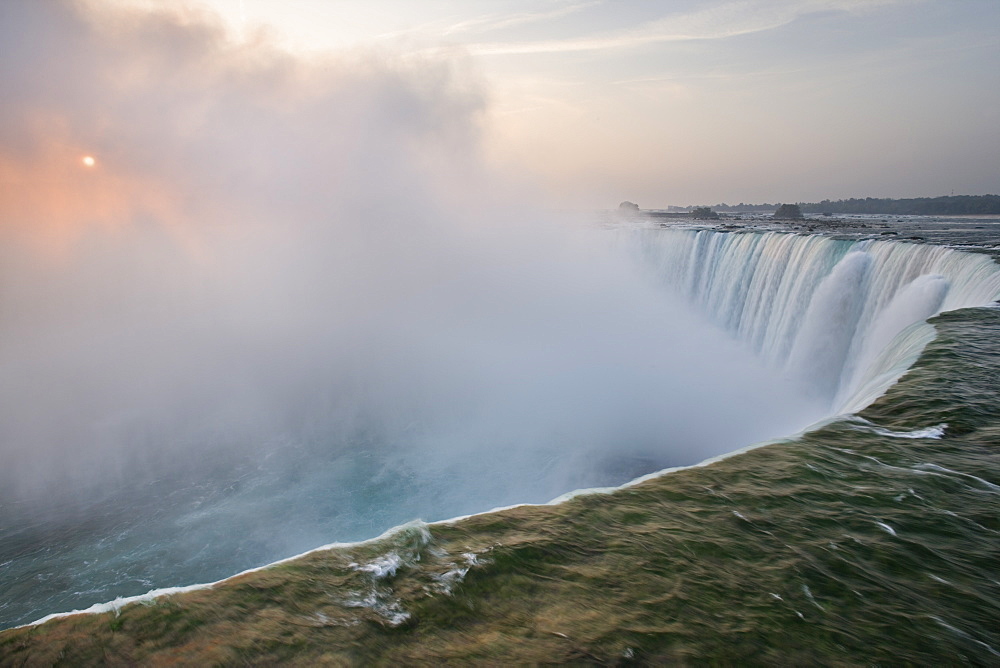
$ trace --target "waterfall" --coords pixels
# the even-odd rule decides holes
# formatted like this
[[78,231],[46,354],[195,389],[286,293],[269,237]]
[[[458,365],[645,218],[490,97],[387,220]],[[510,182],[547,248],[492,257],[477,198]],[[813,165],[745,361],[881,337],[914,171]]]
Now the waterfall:
[[729,334],[742,341],[775,369],[806,382],[810,390],[828,400],[834,413],[858,410],[879,396],[911,365],[934,333],[926,319],[943,311],[988,304],[1000,298],[1000,266],[984,255],[960,252],[945,247],[876,240],[840,240],[827,237],[781,233],[730,233],[676,229],[638,228],[618,233],[658,282],[671,291],[678,292]]
[[786,364],[786,369],[795,377],[810,382],[822,395],[834,395],[839,388],[841,375],[846,363],[850,347],[857,334],[873,263],[871,256],[863,251],[854,251],[845,256],[818,285],[810,301]]

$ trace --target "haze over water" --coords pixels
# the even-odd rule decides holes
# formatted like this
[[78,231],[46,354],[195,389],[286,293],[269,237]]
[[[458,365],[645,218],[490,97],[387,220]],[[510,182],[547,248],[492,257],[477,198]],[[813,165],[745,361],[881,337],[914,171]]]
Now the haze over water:
[[675,297],[659,288],[599,228],[539,213],[531,195],[480,162],[477,122],[483,94],[478,83],[454,63],[363,54],[302,61],[266,44],[233,44],[219,27],[190,14],[101,14],[74,3],[10,3],[3,7],[4,40],[18,59],[2,73],[13,104],[4,106],[0,351],[0,502],[4,518],[9,620],[158,587],[213,579],[334,540],[361,539],[413,517],[437,519],[518,502],[542,502],[579,487],[614,484],[660,468],[690,463],[803,427],[827,410]]

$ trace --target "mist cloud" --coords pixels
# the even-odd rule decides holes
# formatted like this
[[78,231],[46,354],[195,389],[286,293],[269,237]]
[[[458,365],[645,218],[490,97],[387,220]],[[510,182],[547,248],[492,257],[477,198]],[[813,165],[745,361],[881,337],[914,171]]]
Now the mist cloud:
[[[6,53],[0,69],[0,178],[3,185],[0,272],[0,455],[6,464],[0,482],[8,499],[94,489],[235,460],[367,448],[393,451],[401,467],[427,477],[454,471],[449,488],[474,495],[483,487],[538,497],[593,483],[600,463],[632,458],[654,467],[694,461],[803,424],[801,404],[738,347],[653,287],[595,230],[576,229],[534,211],[527,196],[480,160],[479,127],[488,96],[461,56],[422,61],[382,52],[354,52],[304,59],[285,53],[263,38],[236,45],[213,16],[191,10],[139,14],[74,2],[11,2],[0,4],[0,38]],[[80,164],[83,155],[96,156],[94,169]]]

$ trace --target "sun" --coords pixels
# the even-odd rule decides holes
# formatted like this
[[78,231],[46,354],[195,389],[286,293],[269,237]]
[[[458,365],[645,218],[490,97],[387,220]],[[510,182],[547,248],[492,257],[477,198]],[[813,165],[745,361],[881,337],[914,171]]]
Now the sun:
[[93,156],[87,155],[82,158],[82,162],[84,166],[88,167],[88,168],[96,166],[96,161]]

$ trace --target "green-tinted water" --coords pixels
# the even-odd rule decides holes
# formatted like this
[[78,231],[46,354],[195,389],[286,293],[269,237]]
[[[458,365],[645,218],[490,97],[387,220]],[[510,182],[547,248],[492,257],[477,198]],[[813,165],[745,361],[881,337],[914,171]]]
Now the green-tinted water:
[[[274,662],[428,663],[446,661],[508,662],[792,664],[873,665],[996,665],[1000,659],[1000,369],[1000,310],[979,307],[942,315],[932,321],[939,333],[914,368],[857,420],[836,421],[795,441],[771,445],[707,466],[680,471],[607,495],[586,495],[557,506],[520,508],[469,518],[458,523],[408,529],[376,543],[324,551],[199,592],[124,608],[119,615],[86,616],[0,634],[0,654],[7,663],[43,664],[62,656],[83,662],[187,661],[231,664]],[[947,423],[942,438],[918,437],[932,427]]]

